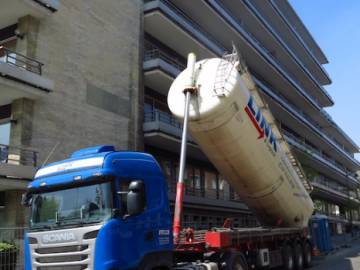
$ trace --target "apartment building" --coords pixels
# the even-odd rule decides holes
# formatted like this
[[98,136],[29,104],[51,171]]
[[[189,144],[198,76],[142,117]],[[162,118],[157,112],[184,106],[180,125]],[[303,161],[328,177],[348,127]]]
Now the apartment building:
[[[314,187],[312,195],[318,212],[328,215],[336,226],[359,222],[358,178],[354,177],[360,166],[353,156],[359,148],[337,125],[325,111],[325,107],[335,104],[323,86],[332,82],[323,66],[328,60],[299,18],[286,0],[198,0],[194,1],[172,0],[73,1],[61,0],[5,0],[1,3],[0,14],[0,226],[24,225],[24,213],[19,203],[21,195],[38,167],[43,164],[68,157],[76,149],[101,144],[113,144],[120,150],[144,150],[153,154],[158,160],[168,181],[170,199],[174,202],[179,158],[181,124],[169,112],[166,100],[169,87],[179,72],[185,68],[187,53],[195,52],[198,58],[219,57],[231,50],[233,42],[239,47],[262,93],[286,138],[295,151]],[[221,225],[226,217],[233,217],[237,226],[254,226],[256,219],[234,191],[208,160],[194,140],[189,135],[184,224],[202,228]]]
[[[263,97],[270,107],[285,138],[294,150],[314,188],[312,195],[317,212],[328,215],[334,228],[344,228],[346,224],[357,224],[359,220],[359,184],[355,172],[359,169],[360,163],[353,157],[360,149],[341,129],[323,109],[335,104],[323,86],[332,82],[323,65],[329,62],[321,49],[290,5],[287,0],[204,0],[192,1],[170,0],[147,0],[144,4],[144,60],[143,64],[144,80],[144,122],[143,126],[145,150],[155,155],[163,168],[169,183],[171,200],[173,200],[178,170],[178,155],[180,147],[181,125],[170,113],[166,104],[167,92],[174,78],[185,68],[186,56],[189,52],[195,52],[199,58],[220,57],[226,52],[231,52],[233,42],[237,45],[246,61],[256,83],[261,91]],[[189,136],[184,222],[199,227],[221,225],[225,217],[234,217],[235,225],[244,226],[254,225],[256,221],[244,204],[223,178],[208,161],[194,141]]]
[[114,144],[120,149],[135,149],[141,138],[141,119],[138,115],[140,66],[140,46],[142,7],[142,2],[130,0],[91,1],[43,0],[3,0],[0,4],[0,226],[21,226],[25,223],[23,209],[20,205],[21,195],[33,176],[36,168],[45,163],[65,158],[72,152],[80,148],[101,144]]

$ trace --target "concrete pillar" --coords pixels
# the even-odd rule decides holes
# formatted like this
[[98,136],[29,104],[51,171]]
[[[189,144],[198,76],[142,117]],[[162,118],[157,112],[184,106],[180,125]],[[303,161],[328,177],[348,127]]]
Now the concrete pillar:
[[18,30],[20,34],[22,37],[18,38],[17,42],[16,51],[26,56],[31,58],[35,58],[36,54],[37,42],[38,33],[39,29],[39,20],[29,15],[23,17],[18,20]]
[[25,98],[21,98],[14,101],[11,106],[11,117],[12,119],[10,135],[10,145],[14,147],[14,148],[10,148],[10,152],[13,156],[13,159],[16,160],[16,154],[19,160],[19,164],[30,165],[28,164],[24,164],[26,158],[28,162],[32,157],[28,156],[29,154],[27,152],[26,157],[22,154],[20,149],[15,148],[16,147],[26,148],[30,146],[32,137],[32,131],[33,113],[34,101]]

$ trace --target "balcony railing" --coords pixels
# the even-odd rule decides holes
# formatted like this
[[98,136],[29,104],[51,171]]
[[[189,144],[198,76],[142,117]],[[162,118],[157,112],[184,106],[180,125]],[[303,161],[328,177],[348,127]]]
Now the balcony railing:
[[144,113],[144,122],[160,122],[168,124],[176,128],[181,128],[182,126],[178,120],[171,114],[170,113],[155,109],[153,109],[153,110],[145,112]]
[[17,52],[11,50],[2,46],[0,46],[0,61],[2,61],[8,64],[16,66],[39,75],[42,75],[42,69],[44,64],[36,60],[23,55]]
[[36,167],[37,165],[37,159],[38,153],[35,151],[19,147],[0,144],[0,164],[3,163],[15,165],[22,165]]
[[331,97],[327,91],[325,89],[319,82],[311,73],[307,67],[305,65],[298,57],[294,51],[289,47],[277,33],[260,12],[258,12],[254,5],[249,1],[245,1],[244,3],[248,6],[252,13],[258,18],[259,18],[262,23],[266,29],[267,29],[272,33],[275,38],[284,49],[287,50],[294,60],[308,76],[313,82],[321,91],[328,99],[332,101]]
[[145,61],[157,59],[161,59],[180,70],[182,70],[186,68],[186,66],[184,62],[161,49],[159,48],[155,45],[148,41],[145,41],[145,45],[144,60]]
[[[296,114],[301,117],[306,121],[307,121],[311,128],[316,130],[325,140],[331,144],[349,159],[353,162],[357,162],[351,154],[341,145],[332,138],[326,133],[324,131],[321,126],[314,121],[310,117],[297,107],[285,97],[277,91],[274,90],[272,86],[261,78],[257,77],[253,77],[255,82],[259,87],[261,89],[268,95],[274,99],[284,107],[288,112]],[[348,174],[354,174],[349,171]]]
[[[212,189],[206,188],[196,188],[190,185],[186,185],[185,188],[185,195],[200,197],[210,199],[220,200],[227,201],[231,201],[242,202],[242,201],[239,196],[235,193],[231,194],[229,191]],[[177,183],[168,181],[168,191],[172,193],[176,193],[176,184]]]
[[329,192],[337,194],[343,197],[348,198],[350,199],[349,190],[344,187],[342,187],[328,180],[316,178],[312,180],[312,184],[314,184],[314,186],[318,186],[320,188],[324,189]]
[[345,175],[351,179],[355,182],[358,180],[354,177],[354,173],[349,171],[343,166],[334,160],[330,158],[326,155],[320,150],[308,144],[304,139],[300,138],[293,134],[283,129],[281,129],[282,132],[285,138],[292,144],[303,150],[306,150],[313,154],[315,154],[338,169],[339,170]]

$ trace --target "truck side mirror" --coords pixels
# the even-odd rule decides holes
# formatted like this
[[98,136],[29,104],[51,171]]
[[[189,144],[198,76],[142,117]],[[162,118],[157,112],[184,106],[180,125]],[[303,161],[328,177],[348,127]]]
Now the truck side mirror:
[[135,180],[137,181],[132,181],[129,185],[129,191],[127,195],[127,211],[129,216],[131,216],[138,215],[142,213],[145,207],[145,189],[143,181]]
[[33,197],[32,194],[28,193],[23,193],[25,194],[22,194],[21,204],[24,206],[29,207],[31,206]]

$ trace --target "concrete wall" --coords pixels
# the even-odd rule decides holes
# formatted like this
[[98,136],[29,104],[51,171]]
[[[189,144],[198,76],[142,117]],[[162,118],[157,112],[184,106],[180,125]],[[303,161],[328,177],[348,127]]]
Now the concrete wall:
[[[72,152],[80,148],[103,144],[113,144],[120,150],[133,149],[141,149],[142,145],[140,117],[142,113],[140,106],[142,98],[142,87],[140,87],[141,67],[140,47],[142,32],[142,0],[108,0],[104,1],[90,0],[79,0],[73,1],[61,0],[59,11],[40,20],[35,20],[26,17],[19,20],[19,28],[25,32],[25,37],[17,42],[17,50],[37,59],[45,64],[43,75],[53,80],[55,84],[55,90],[40,100],[35,100],[31,105],[31,117],[27,116],[19,120],[24,122],[17,127],[15,134],[22,134],[21,138],[13,139],[23,145],[38,149],[40,163],[48,155],[54,146],[59,144],[49,161],[53,161],[67,157]],[[20,102],[16,110],[22,109],[27,112],[24,102]]]
[[13,190],[11,191],[5,191],[5,207],[0,209],[0,228],[7,227],[23,227],[27,223],[29,210],[21,205],[21,197],[24,191]]

